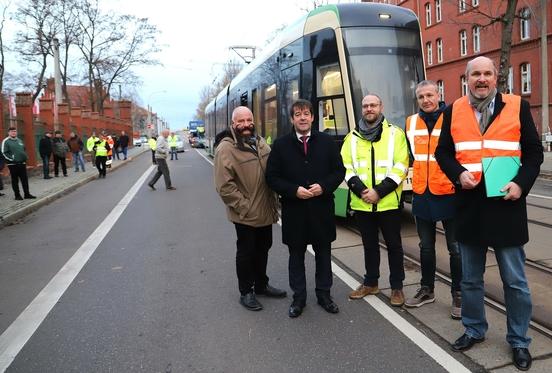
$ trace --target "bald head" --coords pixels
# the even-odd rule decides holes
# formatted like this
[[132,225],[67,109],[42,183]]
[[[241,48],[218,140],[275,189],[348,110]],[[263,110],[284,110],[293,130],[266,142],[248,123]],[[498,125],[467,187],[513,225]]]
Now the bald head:
[[254,135],[255,129],[253,117],[253,114],[249,108],[244,106],[238,106],[233,110],[232,115],[232,126],[236,134],[237,135],[245,137]]
[[483,56],[479,56],[469,61],[468,62],[466,66],[465,76],[469,76],[470,72],[473,68],[475,66],[485,65],[486,66],[491,67],[494,72],[495,75],[498,75],[498,71],[493,60],[487,57]]
[[167,138],[169,136],[170,132],[168,129],[163,129],[161,133],[161,135],[165,138]]
[[497,70],[493,60],[482,56],[473,59],[468,62],[466,69],[466,75],[468,82],[468,87],[471,94],[475,97],[480,99],[484,99],[494,92],[495,92],[497,81]]

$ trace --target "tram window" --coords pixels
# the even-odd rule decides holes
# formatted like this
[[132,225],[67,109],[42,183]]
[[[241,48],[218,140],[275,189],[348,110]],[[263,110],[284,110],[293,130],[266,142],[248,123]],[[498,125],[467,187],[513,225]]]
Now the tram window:
[[343,98],[334,98],[332,99],[327,99],[319,101],[319,116],[320,114],[319,122],[321,125],[321,131],[333,136],[344,135],[348,134],[348,127],[345,106],[345,102]]
[[240,98],[240,105],[243,106],[247,106],[248,104],[248,92],[246,92],[242,94]]
[[343,94],[343,89],[340,69],[338,64],[331,64],[333,65],[319,66],[317,70],[317,81],[319,82],[317,90],[318,97],[336,95]]
[[266,100],[277,97],[276,96],[276,84],[272,84],[265,89],[265,96],[264,94],[265,100]]
[[271,144],[277,135],[277,102],[275,98],[265,102],[265,108],[264,119],[265,117],[264,126],[264,136],[268,144]]
[[262,125],[259,95],[257,89],[253,89],[255,90],[252,90],[252,108],[256,129],[259,133],[261,133]]

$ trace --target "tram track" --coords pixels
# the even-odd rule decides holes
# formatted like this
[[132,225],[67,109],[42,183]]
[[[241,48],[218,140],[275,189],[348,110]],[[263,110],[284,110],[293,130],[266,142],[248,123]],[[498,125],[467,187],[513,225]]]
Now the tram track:
[[[536,316],[533,314],[530,323],[531,328],[551,339],[552,339],[552,319],[549,320],[541,317]],[[486,288],[485,293],[485,303],[490,307],[505,315],[506,311],[503,300],[501,298],[498,294],[490,292]],[[552,275],[552,269],[530,260],[526,260],[526,266],[533,269],[543,272],[547,275]],[[452,281],[446,272],[442,271],[437,265],[436,272],[436,277],[440,279],[443,282],[450,286]],[[405,260],[419,268],[421,265],[420,261],[415,257],[406,252],[411,250],[405,250],[404,256]],[[352,226],[349,224],[344,224],[342,227],[358,235],[361,235],[357,228]],[[380,240],[379,244],[382,249],[387,250],[385,243]],[[444,235],[444,231],[437,227],[437,232],[442,235]],[[490,250],[494,252],[491,248]]]

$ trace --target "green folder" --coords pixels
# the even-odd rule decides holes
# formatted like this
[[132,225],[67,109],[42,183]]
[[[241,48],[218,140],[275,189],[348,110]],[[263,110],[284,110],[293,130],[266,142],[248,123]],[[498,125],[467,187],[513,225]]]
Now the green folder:
[[487,197],[498,197],[506,195],[506,192],[501,192],[501,189],[517,175],[520,165],[520,157],[516,156],[500,156],[498,157],[486,157],[482,158],[482,162],[485,184]]

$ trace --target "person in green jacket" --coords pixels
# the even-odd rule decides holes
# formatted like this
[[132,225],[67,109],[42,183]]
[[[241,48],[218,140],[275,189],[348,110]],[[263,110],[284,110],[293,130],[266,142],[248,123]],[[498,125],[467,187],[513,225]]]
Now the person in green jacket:
[[96,153],[94,149],[94,146],[99,139],[96,135],[96,133],[92,131],[92,135],[87,139],[86,146],[88,151],[91,155],[91,162],[93,167],[97,166],[96,165],[95,159]]
[[[16,200],[31,199],[35,199],[36,197],[30,194],[29,190],[28,177],[26,167],[26,161],[28,158],[23,141],[17,137],[17,131],[16,127],[9,127],[8,132],[8,136],[2,141],[1,150],[3,156],[9,169],[11,177],[12,187]],[[19,186],[19,179],[23,187],[24,197],[21,196]]]
[[152,162],[153,164],[157,164],[156,157],[155,159],[156,148],[157,138],[156,136],[152,136],[148,141],[148,144],[150,147],[152,155]]

